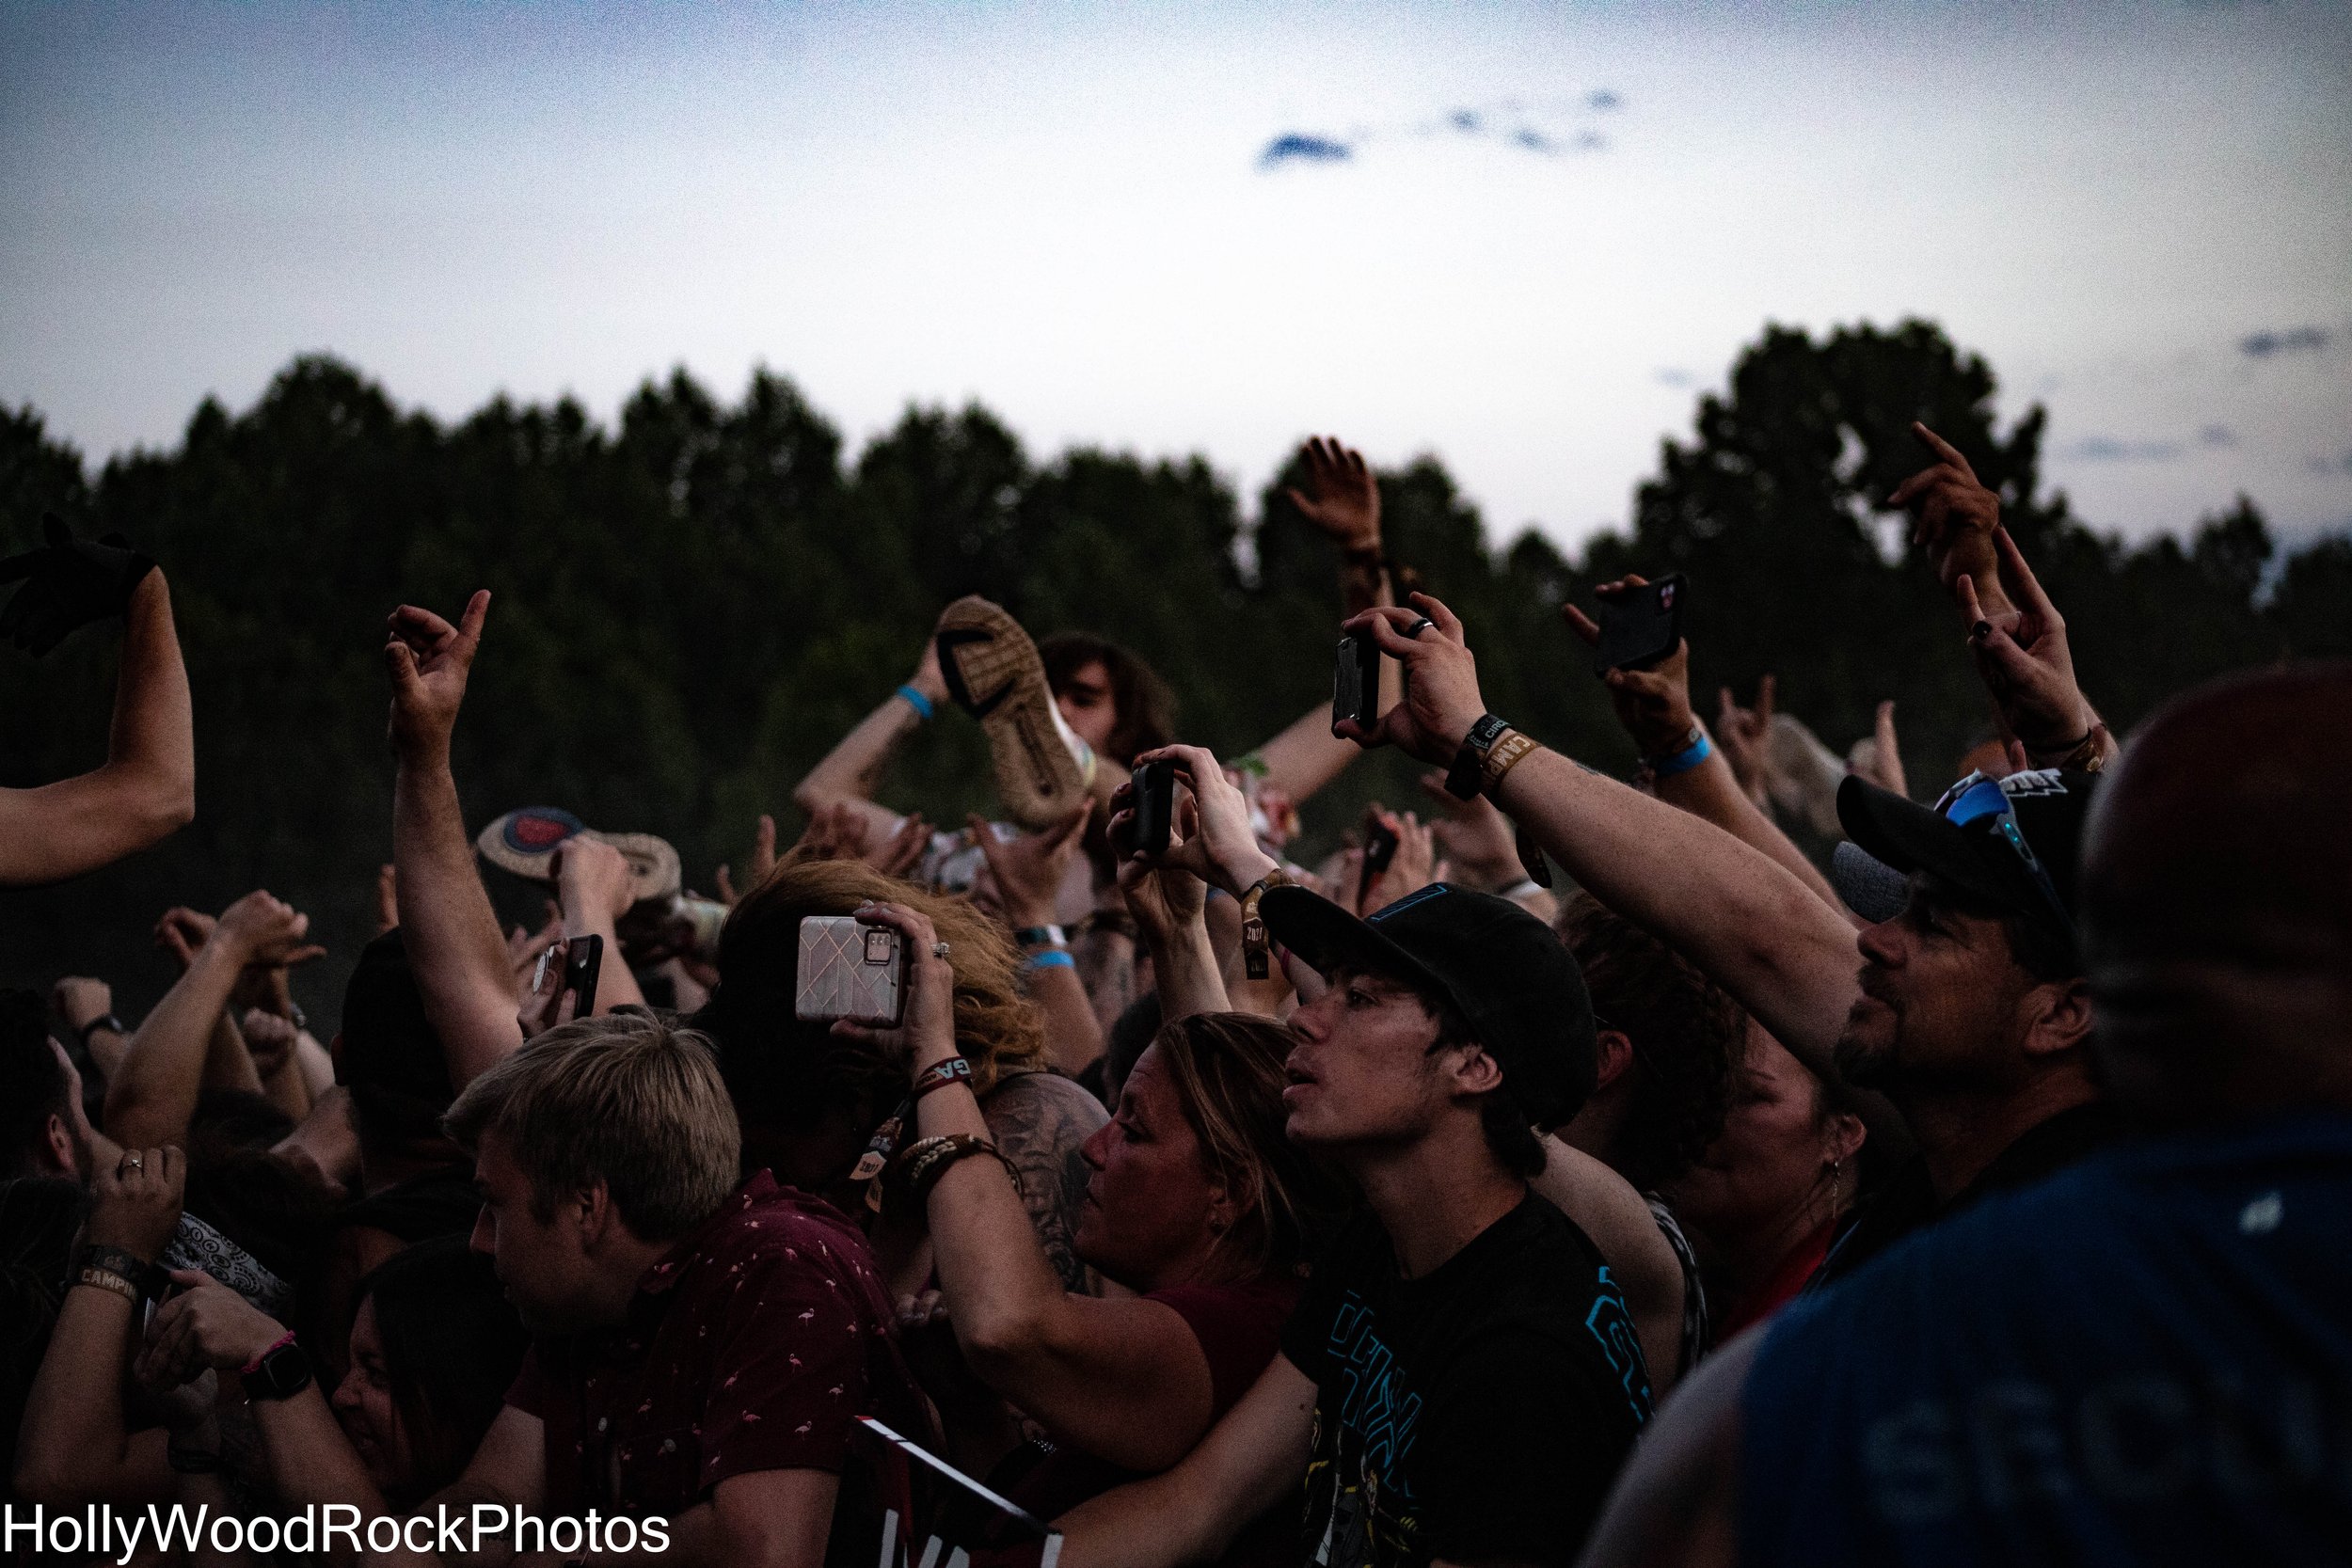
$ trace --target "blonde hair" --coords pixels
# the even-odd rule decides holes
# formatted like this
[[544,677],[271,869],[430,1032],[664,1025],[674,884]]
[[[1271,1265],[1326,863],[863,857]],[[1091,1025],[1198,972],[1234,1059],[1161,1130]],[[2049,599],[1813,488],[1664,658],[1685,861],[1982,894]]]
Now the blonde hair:
[[534,1212],[545,1221],[564,1196],[602,1181],[624,1224],[639,1238],[655,1242],[681,1236],[714,1212],[739,1180],[739,1129],[707,1037],[632,1011],[572,1022],[542,1034],[467,1085],[443,1119],[447,1132],[470,1150],[493,1131],[531,1180]]
[[794,1014],[799,926],[805,916],[848,915],[867,901],[898,903],[928,917],[948,947],[954,975],[953,1014],[958,1047],[972,1066],[974,1090],[984,1095],[1007,1075],[1046,1069],[1048,1060],[1040,1017],[1018,987],[1018,954],[1008,933],[963,898],[943,895],[884,876],[860,861],[785,862],[735,906],[722,930],[718,963],[722,984],[695,1023],[715,1040],[731,1091],[753,1122],[791,1126],[812,1123],[828,1099],[850,1097],[877,1119],[904,1094],[903,1075],[868,1048],[832,1037],[827,1023],[800,1022]]

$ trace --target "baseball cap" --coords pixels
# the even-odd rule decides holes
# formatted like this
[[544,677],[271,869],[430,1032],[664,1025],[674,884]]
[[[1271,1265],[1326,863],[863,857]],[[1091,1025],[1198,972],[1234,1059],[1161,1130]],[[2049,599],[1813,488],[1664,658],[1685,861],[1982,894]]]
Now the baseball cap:
[[1837,800],[1839,821],[1857,848],[1898,874],[1929,873],[1995,907],[2041,922],[2056,934],[2073,942],[2080,843],[2098,776],[2055,768],[2022,770],[1998,780],[1976,772],[1951,786],[1934,807],[1924,806],[1850,774],[1840,784]]
[[554,855],[563,843],[576,835],[601,841],[619,850],[630,865],[633,902],[673,896],[683,888],[679,855],[668,842],[653,834],[603,832],[590,829],[575,815],[555,807],[523,807],[507,813],[488,824],[476,838],[476,847],[487,862],[527,879],[547,883],[555,880]]
[[1278,887],[1263,894],[1259,907],[1270,935],[1321,973],[1345,965],[1445,998],[1468,1021],[1474,1036],[1502,1069],[1505,1086],[1533,1125],[1548,1129],[1567,1121],[1595,1087],[1597,1061],[1593,1007],[1578,964],[1547,926],[1509,899],[1438,882],[1391,904],[1363,920],[1305,888]]
[[421,992],[405,953],[402,932],[397,927],[371,941],[363,949],[345,991],[341,1032],[334,1052],[335,1081],[348,1088],[364,1119],[391,1135],[430,1135],[453,1098],[442,1042],[427,1016]]

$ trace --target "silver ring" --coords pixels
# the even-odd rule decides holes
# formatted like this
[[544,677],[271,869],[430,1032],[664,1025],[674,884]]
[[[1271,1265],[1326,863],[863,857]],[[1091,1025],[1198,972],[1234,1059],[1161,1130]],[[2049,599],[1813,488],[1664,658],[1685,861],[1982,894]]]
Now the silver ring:
[[1434,626],[1434,622],[1430,617],[1422,616],[1404,628],[1403,635],[1409,639],[1417,639],[1422,631]]
[[931,947],[931,955],[936,958],[944,960],[948,958],[950,952],[950,943],[944,940],[934,942]]
[[136,1152],[125,1152],[120,1163],[121,1168],[134,1172],[143,1172],[143,1154]]

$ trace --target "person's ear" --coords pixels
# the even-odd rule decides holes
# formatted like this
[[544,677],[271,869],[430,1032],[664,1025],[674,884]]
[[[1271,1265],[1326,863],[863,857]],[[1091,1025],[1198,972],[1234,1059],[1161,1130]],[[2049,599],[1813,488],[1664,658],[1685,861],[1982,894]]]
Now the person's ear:
[[2077,977],[2062,981],[2042,982],[2029,989],[2023,1003],[2026,1013],[2024,1046],[2028,1055],[2046,1057],[2086,1045],[2092,1024],[2091,1003],[2086,980]]
[[1629,1069],[1633,1061],[1632,1045],[1629,1037],[1620,1030],[1605,1029],[1597,1034],[1597,1066],[1595,1092],[1607,1088]]
[[604,1181],[598,1180],[587,1187],[575,1190],[564,1201],[561,1212],[569,1219],[582,1251],[593,1253],[608,1241],[616,1237],[621,1226],[620,1218],[612,1202],[610,1188]]
[[1499,1089],[1504,1078],[1501,1067],[1484,1047],[1473,1043],[1457,1047],[1451,1053],[1454,1058],[1451,1073],[1455,1090],[1462,1095],[1481,1095]]
[[1867,1128],[1860,1117],[1849,1113],[1835,1113],[1823,1119],[1823,1154],[1827,1160],[1839,1166],[1852,1164],[1867,1137]]
[[63,1117],[53,1112],[47,1117],[43,1130],[45,1148],[49,1164],[55,1173],[78,1177],[79,1164],[73,1130]]

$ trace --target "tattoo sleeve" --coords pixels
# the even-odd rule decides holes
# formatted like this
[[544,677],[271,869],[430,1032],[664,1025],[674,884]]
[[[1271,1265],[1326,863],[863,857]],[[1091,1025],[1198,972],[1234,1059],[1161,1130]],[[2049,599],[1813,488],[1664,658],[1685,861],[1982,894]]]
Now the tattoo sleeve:
[[1056,1074],[1041,1072],[1009,1078],[992,1091],[982,1108],[995,1143],[1020,1175],[1024,1203],[1053,1267],[1068,1291],[1089,1291],[1089,1269],[1075,1257],[1073,1245],[1079,1210],[1085,1198],[1089,1173],[1080,1152],[1084,1140],[1109,1119],[1104,1108],[1077,1085]]

